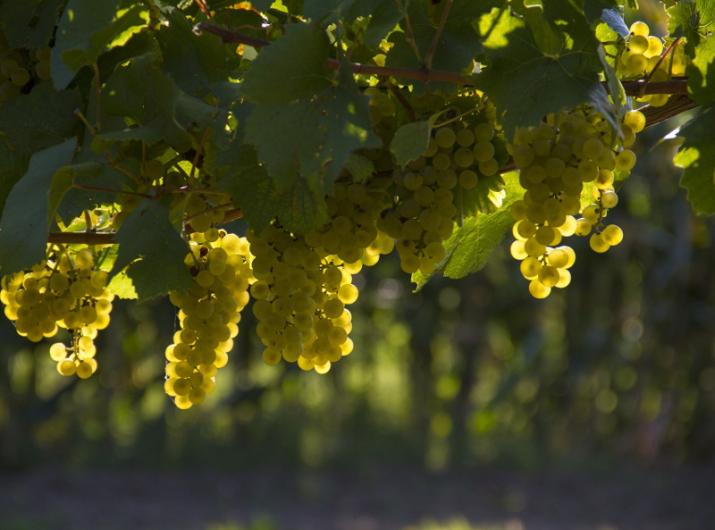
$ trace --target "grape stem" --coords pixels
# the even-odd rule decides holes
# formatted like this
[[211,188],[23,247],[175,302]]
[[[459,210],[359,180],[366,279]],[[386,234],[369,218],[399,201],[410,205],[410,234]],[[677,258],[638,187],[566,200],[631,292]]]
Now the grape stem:
[[[472,85],[474,80],[474,76],[466,76],[453,72],[423,68],[416,69],[388,67],[358,63],[348,63],[349,68],[356,74],[364,74],[393,77],[403,79],[426,82],[444,82],[462,85]],[[667,81],[653,82],[645,82],[645,80],[637,80],[621,81],[627,95],[668,94],[687,94],[687,77],[678,77]],[[218,36],[226,43],[242,43],[258,48],[270,45],[270,41],[248,36],[241,33],[206,22],[200,22],[194,26],[195,31],[211,33]],[[328,59],[327,64],[329,68],[337,70],[341,67],[341,62],[336,59]]]

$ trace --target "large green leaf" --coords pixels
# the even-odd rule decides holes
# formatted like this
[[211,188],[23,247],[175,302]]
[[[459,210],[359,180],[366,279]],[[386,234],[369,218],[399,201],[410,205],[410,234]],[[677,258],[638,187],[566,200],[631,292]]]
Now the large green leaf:
[[78,91],[55,91],[50,83],[42,83],[34,88],[30,94],[19,97],[5,103],[0,114],[0,209],[4,206],[7,195],[12,187],[26,171],[29,159],[34,152],[59,143],[72,135],[79,122],[72,112],[81,105],[81,99]]
[[149,53],[134,58],[118,68],[103,88],[102,97],[102,107],[107,114],[116,116],[129,117],[139,125],[136,127],[102,133],[101,137],[107,140],[143,140],[148,143],[164,140],[178,151],[185,151],[193,146],[193,139],[189,129],[195,125],[206,126],[212,123],[221,113],[219,109],[210,106],[180,90],[169,76],[163,71],[156,55]]
[[715,128],[715,106],[711,106],[698,115],[680,130],[679,136],[685,140],[674,160],[677,165],[684,168],[681,184],[687,191],[688,200],[696,213],[702,215],[710,215],[715,214],[715,148],[713,150],[712,133]]
[[258,105],[253,109],[246,123],[246,141],[256,146],[260,161],[264,163],[279,192],[292,188],[298,176],[310,183],[309,187],[329,192],[335,179],[339,174],[351,153],[362,147],[379,147],[379,141],[372,131],[368,117],[367,98],[361,94],[349,73],[344,73],[341,77],[341,83],[308,100],[299,100],[291,103]]
[[330,50],[327,38],[323,30],[319,26],[303,24],[293,24],[288,27],[286,34],[263,50],[245,75],[241,88],[244,95],[254,102],[266,104],[280,104],[300,98],[307,98],[323,90],[330,85],[331,74],[327,66]]
[[169,209],[158,201],[144,200],[126,219],[118,231],[119,253],[113,268],[113,272],[118,272],[128,266],[127,273],[132,280],[139,298],[146,299],[164,294],[171,290],[188,288],[193,281],[183,262],[189,248],[169,220]]
[[694,100],[699,103],[705,105],[715,102],[715,37],[711,37],[702,41],[695,49],[695,55],[687,70],[688,76],[688,88]]
[[430,120],[421,121],[408,123],[402,126],[396,131],[394,136],[390,145],[390,150],[393,154],[398,165],[403,167],[421,156],[428,149],[433,122]]
[[219,37],[207,33],[195,34],[191,25],[180,11],[172,11],[167,14],[168,22],[156,35],[162,51],[164,69],[182,90],[188,94],[200,98],[212,94],[220,98],[223,103],[227,104],[238,97],[238,84],[229,82],[228,78],[233,75],[239,64],[239,58],[234,48],[223,44]]
[[[445,243],[447,254],[435,273],[440,272],[448,278],[458,279],[480,270],[485,266],[493,252],[502,241],[509,228],[514,222],[510,209],[511,204],[522,197],[524,192],[518,182],[518,173],[512,172],[503,175],[505,182],[505,193],[501,205],[496,211],[489,213],[479,213],[475,216],[467,218],[462,225],[456,228],[452,235]],[[429,277],[417,272],[412,278],[418,290],[428,281]]]
[[28,169],[24,176],[15,184],[10,193],[0,221],[0,269],[6,274],[27,268],[44,259],[50,221],[54,215],[54,210],[59,198],[68,184],[63,176],[64,186],[54,182],[60,168],[71,161],[77,144],[76,139],[72,138],[62,143],[35,153],[30,160]]
[[478,81],[497,106],[498,116],[510,137],[517,126],[537,125],[546,114],[587,102],[599,82],[598,77],[600,67],[596,50],[567,51],[558,57],[548,57],[539,50],[530,33],[524,29],[518,29],[509,34],[509,45],[492,51],[489,64]]
[[31,49],[42,48],[49,46],[57,20],[59,16],[63,0],[9,0],[0,3],[0,27],[10,47]]
[[55,44],[52,50],[52,69],[53,81],[58,88],[64,88],[72,81],[78,70],[84,66],[94,64],[103,53],[117,46],[121,46],[135,33],[145,27],[148,20],[148,14],[145,7],[137,0],[69,0],[57,29]]
[[259,164],[255,150],[252,146],[245,144],[241,145],[223,136],[219,136],[215,141],[209,143],[209,148],[204,161],[204,169],[216,178],[218,188],[230,194],[234,205],[242,210],[244,219],[255,229],[259,230],[266,226],[275,217],[277,198],[273,184],[264,167]]
[[690,56],[696,47],[701,43],[701,29],[710,27],[715,20],[715,0],[680,0],[666,10],[669,16],[668,25],[668,30],[671,37],[685,37],[686,41],[686,51]]

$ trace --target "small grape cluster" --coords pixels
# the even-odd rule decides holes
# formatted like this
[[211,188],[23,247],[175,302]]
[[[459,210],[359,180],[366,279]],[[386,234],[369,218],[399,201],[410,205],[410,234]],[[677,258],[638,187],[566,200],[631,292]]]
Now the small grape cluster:
[[346,306],[358,300],[358,289],[352,283],[352,275],[360,271],[363,265],[359,260],[349,263],[334,255],[326,254],[308,244],[303,237],[290,233],[274,222],[259,233],[249,231],[248,236],[255,259],[253,263],[253,271],[257,280],[250,289],[254,299],[253,312],[258,320],[257,333],[265,347],[263,358],[267,364],[275,365],[282,359],[288,362],[296,362],[302,370],[313,370],[321,374],[327,373],[334,362],[351,353],[353,344],[348,335],[352,328],[351,315]]
[[498,174],[499,164],[495,158],[496,150],[494,141],[495,131],[494,125],[483,117],[475,123],[464,118],[437,128],[424,155],[408,165],[406,171],[395,171],[397,188],[395,205],[382,214],[378,227],[395,240],[402,270],[408,273],[421,272],[430,275],[445,255],[444,241],[452,234],[454,224],[460,212],[457,206],[460,197],[477,187],[480,181]]
[[[621,147],[613,148],[620,142],[606,119],[589,106],[549,115],[539,127],[517,129],[513,142],[508,148],[520,173],[520,182],[526,191],[523,197],[512,205],[512,212],[516,221],[513,228],[515,240],[511,247],[511,255],[521,262],[520,269],[523,276],[530,281],[529,292],[536,298],[546,298],[553,288],[565,288],[572,280],[568,269],[575,263],[575,252],[569,247],[561,244],[563,238],[575,235],[590,236],[590,247],[600,253],[621,242],[623,234],[619,226],[612,225],[602,226],[609,209],[616,206],[618,197],[613,187],[616,172],[627,173],[633,168],[636,160],[633,151]],[[636,110],[625,115],[623,127],[633,135],[643,129],[645,121],[644,115]]]
[[224,210],[221,206],[230,203],[228,195],[220,194],[213,194],[209,197],[201,193],[191,193],[188,198],[185,207],[185,216],[192,229],[195,233],[202,233],[210,230],[217,231],[215,225],[224,220]]
[[83,379],[90,377],[97,369],[95,339],[99,330],[105,329],[109,325],[113,296],[107,288],[108,273],[95,267],[94,254],[87,248],[72,252],[66,248],[51,249],[48,259],[27,270],[3,277],[0,299],[5,306],[5,315],[14,322],[18,334],[34,342],[55,336],[61,327],[72,332],[72,340],[69,346],[61,342],[54,343],[50,348],[50,356],[57,364],[58,373],[65,376],[76,375]]
[[50,80],[50,48],[41,48],[30,51],[10,48],[4,35],[0,32],[0,104],[20,94],[22,89],[33,79]]
[[216,371],[228,363],[228,354],[234,346],[233,339],[238,335],[241,312],[249,301],[248,288],[254,280],[251,270],[252,257],[247,240],[221,230],[210,228],[204,232],[193,232],[190,237],[190,250],[184,262],[193,275],[193,285],[184,291],[171,291],[169,297],[172,304],[177,307],[180,329],[175,333],[173,343],[165,349],[166,365],[165,390],[179,409],[187,409],[202,402],[208,393],[214,389]]
[[[630,32],[625,41],[625,46],[617,64],[617,68],[622,77],[628,79],[641,78],[648,75],[650,81],[655,82],[665,81],[678,76],[684,76],[688,61],[685,51],[685,43],[684,39],[673,40],[669,39],[664,40],[657,36],[650,34],[650,28],[645,22],[637,21],[630,26]],[[665,105],[669,98],[669,94],[654,94],[637,97],[636,101],[649,104],[656,107]]]
[[371,266],[377,263],[381,254],[389,254],[395,244],[378,231],[377,224],[380,215],[390,204],[390,192],[391,179],[374,176],[364,183],[350,183],[339,180],[335,185],[332,194],[325,199],[330,220],[323,227],[306,233],[305,240],[308,245],[318,250],[319,254],[335,255],[345,262],[352,263],[360,261],[365,265]]

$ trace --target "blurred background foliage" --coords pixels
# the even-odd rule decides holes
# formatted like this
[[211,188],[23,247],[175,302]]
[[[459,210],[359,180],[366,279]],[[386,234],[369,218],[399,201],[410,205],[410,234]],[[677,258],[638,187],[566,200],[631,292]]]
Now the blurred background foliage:
[[485,271],[461,281],[436,280],[416,294],[395,261],[389,259],[361,275],[361,299],[354,307],[354,353],[325,376],[303,373],[293,366],[266,367],[261,361],[250,310],[245,311],[238,342],[228,367],[218,374],[218,390],[204,406],[185,412],[174,410],[163,391],[163,351],[177,323],[167,301],[116,304],[110,328],[99,337],[100,372],[87,382],[60,378],[48,356],[48,344],[32,345],[17,337],[7,319],[0,322],[0,468],[11,469],[59,462],[68,466],[210,467],[240,469],[265,466],[362,469],[387,463],[438,470],[491,464],[530,468],[555,462],[596,462],[636,457],[644,461],[698,462],[712,457],[715,442],[715,316],[714,222],[692,216],[670,160],[672,141],[655,142],[677,124],[671,122],[652,128],[639,140],[639,164],[621,194],[623,203],[611,214],[627,234],[624,243],[605,256],[595,255],[581,244],[571,287],[542,302],[530,298],[505,245],[496,251]]

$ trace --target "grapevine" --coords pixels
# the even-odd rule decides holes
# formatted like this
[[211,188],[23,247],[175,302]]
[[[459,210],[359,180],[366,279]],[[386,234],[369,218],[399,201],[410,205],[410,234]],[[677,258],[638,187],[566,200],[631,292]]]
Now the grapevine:
[[569,285],[578,268],[572,237],[587,238],[590,250],[602,255],[629,237],[610,217],[642,152],[637,137],[649,126],[701,106],[678,131],[680,150],[673,160],[685,168],[682,183],[697,214],[715,214],[714,158],[708,154],[715,96],[710,50],[713,36],[706,12],[686,19],[675,7],[668,10],[670,33],[643,20],[625,21],[618,2],[596,15],[576,2],[490,8],[489,3],[444,1],[384,6],[387,25],[357,0],[333,9],[320,3],[182,2],[176,8],[129,0],[113,19],[69,2],[45,13],[17,5],[26,27],[14,28],[8,7],[0,1],[0,156],[3,164],[0,228],[0,299],[18,334],[35,343],[61,335],[48,349],[61,375],[87,378],[97,371],[97,334],[108,326],[114,298],[146,299],[167,295],[176,312],[176,329],[165,350],[165,391],[180,410],[200,404],[211,395],[238,339],[242,311],[253,312],[264,363],[324,374],[353,351],[351,309],[360,300],[358,274],[388,257],[420,288],[434,275],[458,277],[480,270],[511,228],[510,250],[533,298],[542,299]]

